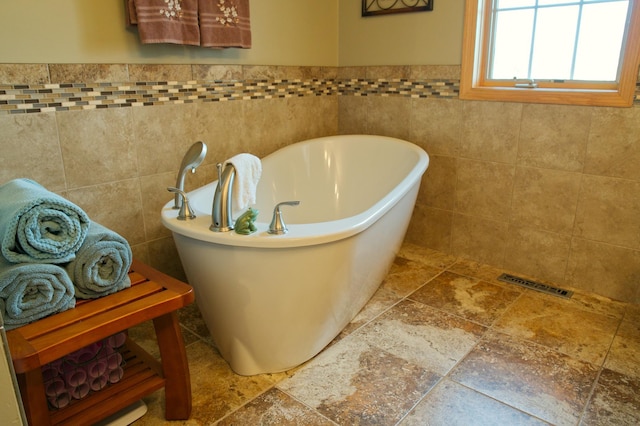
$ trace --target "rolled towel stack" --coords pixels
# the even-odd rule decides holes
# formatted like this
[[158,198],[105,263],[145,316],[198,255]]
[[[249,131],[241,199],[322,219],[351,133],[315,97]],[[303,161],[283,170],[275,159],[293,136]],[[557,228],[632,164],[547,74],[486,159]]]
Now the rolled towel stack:
[[2,254],[10,263],[64,263],[72,260],[86,237],[89,228],[90,220],[86,213],[73,203],[47,190],[36,182],[28,179],[15,179],[0,186],[0,234],[2,238],[0,243]]
[[100,297],[119,291],[131,285],[128,275],[132,260],[131,248],[124,238],[103,226],[91,221],[86,213],[76,205],[29,179],[15,179],[0,186],[0,289],[0,310],[8,330],[18,327],[56,313],[75,307],[76,298],[88,299]]
[[132,253],[128,242],[121,236],[97,223],[92,222],[86,239],[76,254],[76,258],[69,263],[66,268],[75,287],[76,298],[89,299],[101,297],[121,290],[130,287],[131,283],[128,274],[132,261]]
[[44,263],[25,263],[13,264],[0,257],[0,311],[3,317],[5,325],[8,330],[21,326],[49,315],[75,307],[74,286],[65,269],[57,265]]

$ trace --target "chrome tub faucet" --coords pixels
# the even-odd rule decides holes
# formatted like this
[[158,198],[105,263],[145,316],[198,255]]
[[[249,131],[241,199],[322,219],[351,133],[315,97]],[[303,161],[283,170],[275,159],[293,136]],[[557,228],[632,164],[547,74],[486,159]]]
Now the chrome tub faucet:
[[236,173],[236,169],[231,163],[227,163],[224,168],[222,163],[217,163],[218,177],[218,181],[214,195],[212,209],[212,223],[209,230],[216,232],[227,232],[234,229],[234,223],[232,217],[232,194],[233,184]]

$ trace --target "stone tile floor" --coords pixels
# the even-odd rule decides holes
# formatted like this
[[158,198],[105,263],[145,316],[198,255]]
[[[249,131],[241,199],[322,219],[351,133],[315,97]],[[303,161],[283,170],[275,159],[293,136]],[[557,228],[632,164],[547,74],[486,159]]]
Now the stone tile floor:
[[[412,245],[404,245],[387,278],[365,308],[327,348],[309,362],[288,372],[245,377],[234,374],[215,349],[195,304],[180,312],[191,372],[193,395],[193,414],[187,422],[167,422],[163,419],[164,395],[162,389],[145,399],[149,412],[134,424],[138,426],[163,424],[214,425],[521,425],[537,424],[571,425],[640,424],[640,308],[578,291],[568,300],[497,281],[502,270]],[[133,339],[157,355],[150,323],[129,330]]]

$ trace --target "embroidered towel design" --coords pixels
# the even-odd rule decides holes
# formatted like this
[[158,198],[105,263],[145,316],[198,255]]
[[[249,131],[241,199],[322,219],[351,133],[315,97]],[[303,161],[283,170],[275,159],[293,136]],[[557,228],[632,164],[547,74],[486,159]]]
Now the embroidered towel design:
[[251,48],[250,12],[249,7],[249,0],[199,0],[199,20],[201,36],[201,46],[206,47],[229,48],[227,47]]
[[200,46],[200,31],[198,23],[198,0],[128,0],[128,23],[138,26],[139,35],[143,44],[166,43]]
[[191,45],[214,48],[251,48],[250,14],[249,0],[127,0],[126,17],[127,26],[137,25],[141,41],[145,44],[164,43]]

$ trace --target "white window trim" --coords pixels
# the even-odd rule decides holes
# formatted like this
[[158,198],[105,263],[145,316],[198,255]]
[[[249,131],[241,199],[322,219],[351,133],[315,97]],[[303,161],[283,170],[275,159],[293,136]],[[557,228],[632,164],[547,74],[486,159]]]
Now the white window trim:
[[530,88],[488,85],[482,77],[481,72],[484,68],[483,46],[491,23],[485,21],[485,8],[492,0],[466,0],[464,26],[463,45],[460,88],[460,99],[538,103],[627,107],[633,105],[640,58],[640,0],[632,0],[630,23],[624,49],[620,79],[617,87],[609,89],[582,87],[571,87],[570,83],[565,87],[540,87]]

